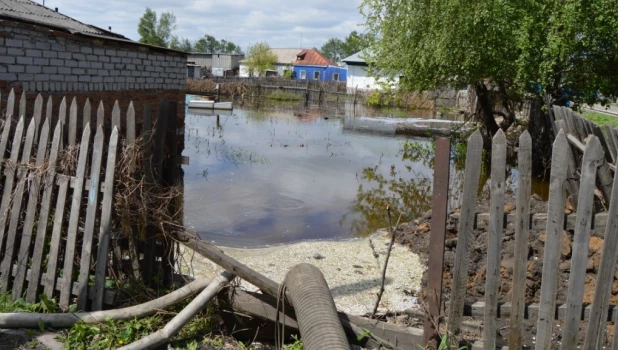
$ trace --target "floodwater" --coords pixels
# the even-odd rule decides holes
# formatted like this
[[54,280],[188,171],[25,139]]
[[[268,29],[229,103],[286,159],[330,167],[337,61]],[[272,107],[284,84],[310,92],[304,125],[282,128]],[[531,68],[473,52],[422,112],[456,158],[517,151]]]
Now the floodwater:
[[[430,209],[432,188],[433,162],[432,143],[427,139],[414,139],[346,127],[360,118],[347,109],[342,110],[279,106],[266,108],[235,108],[233,112],[217,111],[219,119],[211,112],[188,109],[186,114],[184,155],[190,157],[190,165],[184,165],[184,206],[185,224],[196,231],[202,238],[220,245],[242,247],[255,247],[295,242],[304,240],[344,239],[368,235],[388,225],[387,205],[391,205],[393,225],[401,211],[404,215],[402,221],[413,219]],[[453,164],[451,172],[451,207],[457,206],[463,180],[462,165]],[[408,152],[403,151],[408,140]],[[514,172],[508,179],[517,178]]]

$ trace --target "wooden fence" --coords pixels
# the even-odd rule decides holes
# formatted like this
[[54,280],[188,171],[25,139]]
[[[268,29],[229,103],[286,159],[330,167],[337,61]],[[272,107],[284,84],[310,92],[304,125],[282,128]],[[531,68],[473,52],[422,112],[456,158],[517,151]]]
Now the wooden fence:
[[[512,278],[511,303],[498,303],[503,233],[504,227],[506,138],[501,130],[494,136],[492,148],[490,213],[484,219],[488,231],[485,300],[470,304],[465,303],[474,228],[479,226],[476,204],[481,164],[482,136],[478,130],[468,140],[465,179],[462,204],[459,220],[458,236],[446,325],[446,333],[451,344],[456,345],[460,338],[464,315],[483,317],[483,342],[476,347],[494,350],[498,344],[496,318],[510,318],[508,341],[509,349],[522,349],[523,319],[536,319],[535,349],[551,349],[553,345],[556,320],[563,320],[561,349],[574,349],[583,340],[585,349],[598,349],[604,345],[606,321],[616,320],[615,306],[609,306],[618,250],[618,177],[614,176],[607,215],[597,214],[596,218],[604,222],[605,236],[592,305],[583,306],[583,295],[590,239],[594,217],[595,184],[598,179],[598,172],[607,162],[601,138],[590,134],[578,149],[583,153],[578,169],[578,210],[573,220],[565,217],[566,189],[572,142],[564,127],[560,127],[553,145],[549,201],[546,215],[538,219],[545,224],[546,240],[544,251],[540,303],[527,306],[525,298],[529,231],[534,221],[530,215],[532,143],[527,131],[520,137],[518,157],[519,171],[516,212],[513,222],[515,226],[514,264]],[[438,257],[438,264],[432,264],[430,255],[427,292],[430,311],[425,329],[425,343],[437,335],[436,323],[440,320],[443,259]],[[574,229],[573,245],[566,305],[557,305],[561,239],[569,221]],[[438,224],[446,219],[446,214],[434,197],[434,215],[432,223],[432,251],[444,251],[444,227]],[[588,319],[584,339],[578,339],[581,322]],[[614,338],[614,349],[618,344],[618,339]]]
[[[101,310],[104,303],[111,304],[115,295],[108,290],[108,271],[113,256],[120,265],[123,260],[132,260],[134,268],[146,275],[145,266],[152,266],[157,259],[164,262],[170,257],[155,253],[152,230],[147,230],[149,241],[142,247],[131,246],[132,240],[125,244],[116,236],[112,245],[112,221],[115,217],[113,204],[117,180],[115,176],[118,154],[136,141],[135,113],[133,103],[122,114],[117,101],[111,113],[111,124],[106,127],[104,110],[102,101],[96,112],[96,122],[90,125],[91,105],[89,100],[80,108],[74,98],[68,108],[66,97],[61,100],[58,116],[52,115],[53,103],[50,96],[44,108],[43,96],[37,95],[32,113],[26,110],[26,92],[22,94],[18,109],[19,120],[14,115],[16,101],[15,93],[11,91],[2,118],[2,131],[0,135],[0,183],[2,194],[0,205],[0,292],[11,292],[13,299],[24,297],[29,302],[35,302],[42,292],[49,298],[58,298],[60,306],[65,310],[74,303],[78,310]],[[151,152],[150,142],[154,142],[155,156],[147,155],[156,169],[157,159],[162,159],[166,133],[154,130],[154,134],[164,135],[148,142],[145,150]],[[143,132],[151,132],[151,117],[148,106],[144,115]],[[167,100],[161,103],[159,120],[166,120]],[[128,245],[129,254],[125,254],[122,247]]]

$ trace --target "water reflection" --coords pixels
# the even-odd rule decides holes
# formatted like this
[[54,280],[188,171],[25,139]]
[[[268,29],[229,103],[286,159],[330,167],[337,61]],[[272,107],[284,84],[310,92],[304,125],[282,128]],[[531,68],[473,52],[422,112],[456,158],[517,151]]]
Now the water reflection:
[[[346,116],[347,111],[310,107],[301,109],[286,106],[282,108],[236,109],[231,113],[219,114],[219,120],[209,112],[196,113],[192,110],[187,111],[185,129],[185,155],[190,157],[190,165],[183,166],[185,177],[185,224],[192,226],[204,239],[228,246],[259,246],[311,239],[341,239],[370,234],[387,225],[386,202],[390,203],[396,215],[403,212],[406,220],[414,219],[431,206],[433,145],[429,140],[351,132],[344,129],[345,121],[355,116]],[[463,177],[462,169],[455,161],[451,173],[451,207],[457,206]]]

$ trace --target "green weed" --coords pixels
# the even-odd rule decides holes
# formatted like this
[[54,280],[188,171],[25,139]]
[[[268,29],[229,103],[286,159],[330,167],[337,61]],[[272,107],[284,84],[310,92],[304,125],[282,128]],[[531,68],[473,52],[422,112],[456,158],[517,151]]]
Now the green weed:
[[280,101],[296,101],[301,100],[304,98],[294,93],[279,92],[275,92],[270,94],[267,97],[270,99]]
[[292,335],[292,337],[294,340],[295,341],[291,344],[288,344],[283,346],[283,350],[303,350],[303,346],[302,339],[299,339],[296,335]]
[[583,117],[601,126],[608,125],[609,125],[613,127],[618,127],[618,117],[612,116],[607,114],[590,111],[584,111],[583,113]]

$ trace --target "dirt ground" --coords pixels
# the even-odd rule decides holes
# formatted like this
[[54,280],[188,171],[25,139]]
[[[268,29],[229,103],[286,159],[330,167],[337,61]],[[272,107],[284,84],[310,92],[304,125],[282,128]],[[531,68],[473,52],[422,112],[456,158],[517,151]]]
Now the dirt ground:
[[[473,236],[467,287],[466,302],[483,301],[484,297],[488,233],[486,229],[476,229]],[[546,233],[542,230],[530,230],[528,247],[529,247],[526,288],[526,303],[538,303],[540,298],[542,266]],[[399,242],[406,245],[426,263],[431,227],[431,212],[427,212],[420,218],[400,228]],[[510,223],[503,233],[500,296],[500,302],[510,302],[511,296],[515,227]],[[449,300],[453,266],[457,244],[458,220],[454,217],[450,217],[447,222],[445,259],[443,279],[443,301]],[[599,237],[593,231],[589,247],[589,257],[584,294],[584,305],[592,304],[597,272],[604,239]],[[564,231],[561,249],[559,288],[557,298],[558,304],[565,304],[568,287],[573,237],[573,231]],[[535,320],[526,320],[525,344],[533,347],[536,329]],[[542,201],[540,197],[534,195],[531,199],[531,207],[529,211],[533,214],[546,212],[547,203]],[[498,320],[498,330],[506,340],[508,336],[508,320]],[[618,301],[618,273],[616,273],[610,302],[615,305]],[[559,346],[561,338],[561,322],[556,322],[553,343]],[[607,343],[610,344],[614,332],[613,325],[607,325],[606,330]],[[505,212],[509,213],[515,210],[514,201],[511,197],[505,206]],[[476,212],[490,212],[487,204],[479,204]],[[580,337],[582,342],[587,324],[582,322]],[[427,270],[423,277],[423,285],[426,285]],[[567,208],[564,212],[569,213],[571,209]],[[467,335],[474,338],[479,335]]]

